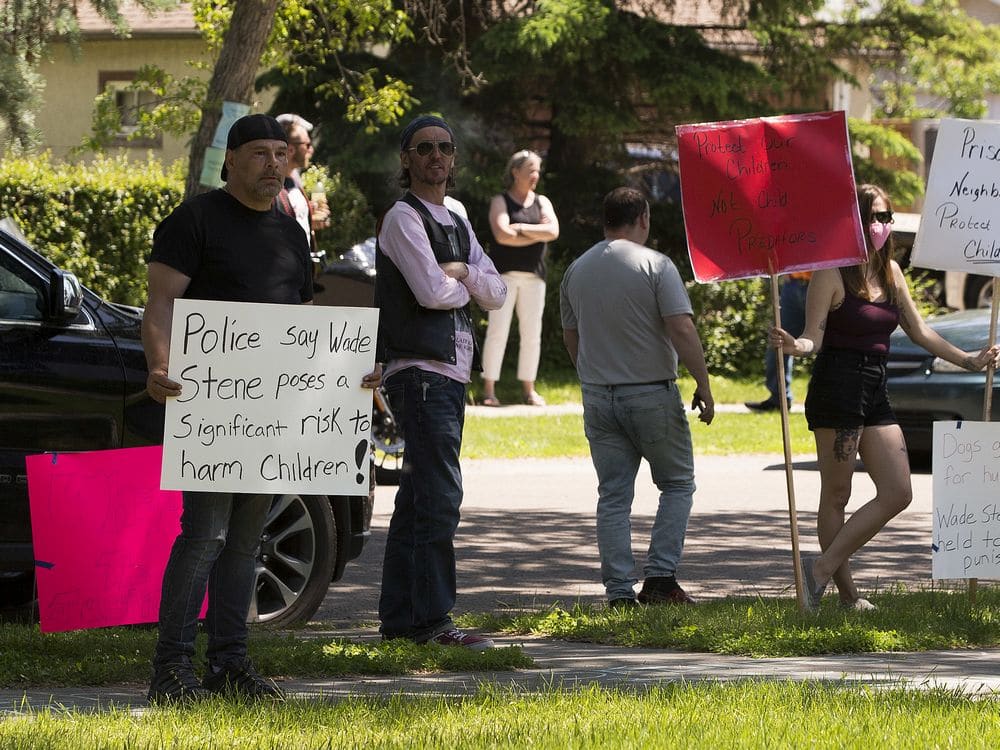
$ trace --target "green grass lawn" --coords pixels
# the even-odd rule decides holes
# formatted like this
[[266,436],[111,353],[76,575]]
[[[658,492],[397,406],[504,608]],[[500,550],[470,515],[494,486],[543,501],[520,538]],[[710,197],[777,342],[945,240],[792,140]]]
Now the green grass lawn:
[[970,748],[994,748],[1000,735],[1000,717],[992,700],[976,700],[951,691],[856,688],[817,683],[743,681],[731,683],[669,683],[636,690],[595,686],[574,689],[554,687],[539,694],[488,686],[467,698],[390,696],[385,698],[356,697],[321,701],[295,700],[275,705],[239,705],[215,700],[191,709],[159,709],[139,713],[122,709],[97,713],[54,711],[7,718],[0,723],[0,747],[15,750],[78,750],[82,748],[201,750],[205,748],[239,748],[249,750],[307,750],[313,748],[438,748],[479,750],[510,748],[605,750],[628,748],[729,748],[773,750],[777,748]]
[[975,607],[970,605],[966,592],[932,591],[915,592],[893,591],[869,597],[880,609],[865,613],[842,610],[834,596],[827,596],[818,615],[800,613],[791,599],[727,599],[701,602],[695,607],[661,606],[622,611],[579,606],[507,615],[491,613],[464,616],[463,624],[493,632],[540,635],[564,639],[626,646],[766,657],[805,656],[823,654],[993,647],[1000,645],[1000,590],[981,587]]
[[[329,637],[306,628],[293,631],[274,631],[261,627],[251,630],[250,653],[259,671],[264,675],[326,678],[353,675],[397,675],[414,673],[496,671],[531,668],[534,664],[518,645],[479,652],[430,644],[417,645],[402,639],[385,642],[376,640],[356,641]],[[156,629],[151,626],[109,628],[42,635],[36,625],[0,624],[0,686],[64,685],[97,685],[149,681],[151,660],[156,640]],[[198,663],[203,662],[204,639],[199,639]]]
[[[483,417],[467,414],[463,439],[462,454],[464,458],[524,458],[589,457],[589,449],[583,430],[582,414],[564,414],[527,417]],[[783,441],[780,417],[777,413],[760,414],[719,412],[711,425],[705,425],[697,419],[696,413],[689,413],[694,452],[703,455],[721,455],[763,453],[783,454]],[[794,413],[789,416],[792,455],[815,455],[815,446],[812,434],[806,427],[804,414]]]
[[[801,614],[791,599],[724,599],[704,602],[695,607],[646,607],[628,611],[575,606],[517,613],[465,613],[456,617],[460,626],[493,633],[532,634],[570,640],[640,647],[767,657],[866,652],[993,647],[1000,645],[1000,590],[983,586],[973,607],[963,591],[891,591],[870,596],[880,609],[869,613],[845,612],[838,607],[834,596],[827,597],[819,615]],[[249,650],[262,674],[291,677],[334,677],[352,675],[390,675],[422,672],[494,671],[535,667],[519,646],[499,648],[484,653],[398,641],[333,639],[309,627],[286,632],[254,627]],[[0,686],[92,685],[147,681],[156,632],[152,627],[115,628],[43,635],[35,625],[0,624]]]
[[[568,414],[526,417],[504,416],[500,409],[497,416],[483,417],[467,413],[462,452],[466,458],[588,457],[589,449],[583,431],[582,415]],[[718,412],[711,426],[698,421],[696,412],[688,413],[696,455],[727,455],[737,453],[783,453],[784,447],[780,416],[776,413],[757,414],[748,412]],[[580,389],[574,370],[566,370],[548,374],[536,386],[551,404],[581,402]],[[737,404],[766,397],[766,391],[760,383],[713,377],[713,391],[717,404]],[[815,454],[815,444],[801,413],[792,413],[789,418],[792,455]],[[498,384],[498,396],[506,403],[518,403],[518,381],[509,379]],[[694,390],[694,381],[684,376],[677,382],[685,401],[689,403]],[[804,398],[805,378],[800,378],[792,384],[797,400]],[[481,390],[477,380],[469,390],[477,401]]]

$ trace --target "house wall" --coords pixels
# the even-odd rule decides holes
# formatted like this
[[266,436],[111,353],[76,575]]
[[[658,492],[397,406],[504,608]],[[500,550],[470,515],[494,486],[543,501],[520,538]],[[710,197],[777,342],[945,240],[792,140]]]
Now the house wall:
[[[196,36],[171,36],[173,37],[85,40],[81,45],[81,52],[75,58],[66,44],[53,45],[51,58],[39,69],[46,81],[43,105],[36,116],[36,124],[42,132],[43,147],[51,150],[55,159],[70,159],[72,150],[90,133],[95,96],[100,93],[99,80],[102,71],[137,71],[142,65],[155,64],[176,77],[190,75],[197,71],[186,64],[188,60],[204,61],[207,57],[203,40]],[[112,149],[111,153],[124,152],[131,158],[144,159],[150,152],[167,165],[178,159],[186,159],[188,154],[188,136],[178,138],[164,133],[160,147],[143,145]],[[259,92],[253,111],[266,111],[273,101],[274,91]],[[198,71],[206,78],[209,71]]]

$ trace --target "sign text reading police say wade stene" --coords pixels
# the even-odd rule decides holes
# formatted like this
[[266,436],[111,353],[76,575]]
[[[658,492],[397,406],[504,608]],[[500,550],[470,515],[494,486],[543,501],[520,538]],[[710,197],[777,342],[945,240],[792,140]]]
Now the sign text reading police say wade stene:
[[360,494],[368,492],[368,462],[373,392],[360,386],[362,377],[373,370],[377,317],[375,309],[179,300],[175,301],[169,365],[169,376],[182,385],[182,395],[167,402],[161,485],[163,489],[257,493]]

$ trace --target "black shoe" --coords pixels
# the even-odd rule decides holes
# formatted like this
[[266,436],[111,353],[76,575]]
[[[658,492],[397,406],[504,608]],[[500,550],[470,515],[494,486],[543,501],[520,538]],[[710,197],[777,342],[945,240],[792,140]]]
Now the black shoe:
[[149,704],[160,705],[174,703],[194,703],[212,697],[212,693],[204,688],[195,675],[192,665],[188,661],[176,662],[155,668],[147,696]]
[[216,669],[211,669],[202,682],[202,687],[212,693],[232,697],[240,697],[253,700],[262,699],[275,700],[279,701],[284,700],[284,694],[273,682],[261,676],[255,669],[248,658],[244,660],[225,664]]
[[745,402],[745,406],[750,410],[756,412],[768,412],[780,410],[780,406],[779,402],[769,399],[758,402]]
[[639,606],[639,602],[633,597],[621,597],[610,600],[608,604],[608,608],[614,610],[626,610],[636,608]]
[[673,576],[652,576],[646,578],[638,595],[638,601],[643,604],[651,605],[666,604],[679,604],[692,605],[696,603],[694,599],[684,591]]

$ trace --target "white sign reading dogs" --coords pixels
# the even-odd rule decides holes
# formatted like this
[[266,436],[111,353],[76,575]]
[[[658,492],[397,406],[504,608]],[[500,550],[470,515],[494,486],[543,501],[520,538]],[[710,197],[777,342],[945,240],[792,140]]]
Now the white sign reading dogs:
[[996,276],[1000,274],[1000,139],[1000,122],[942,119],[938,131],[920,226],[913,249],[912,262],[921,267]]
[[175,302],[168,375],[183,386],[181,396],[167,401],[161,485],[163,489],[259,493],[364,494],[368,492],[372,393],[360,385],[363,376],[373,370],[378,311],[367,308],[257,304],[180,299]]
[[981,578],[1000,579],[1000,422],[935,422],[933,430],[933,512],[932,577],[938,579]]

